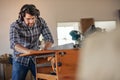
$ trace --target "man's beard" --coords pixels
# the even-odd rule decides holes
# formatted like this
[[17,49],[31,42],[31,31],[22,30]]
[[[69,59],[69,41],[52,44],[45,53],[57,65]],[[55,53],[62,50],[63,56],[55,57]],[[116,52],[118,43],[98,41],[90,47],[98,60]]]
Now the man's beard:
[[29,27],[33,27],[35,25],[33,24],[28,24]]

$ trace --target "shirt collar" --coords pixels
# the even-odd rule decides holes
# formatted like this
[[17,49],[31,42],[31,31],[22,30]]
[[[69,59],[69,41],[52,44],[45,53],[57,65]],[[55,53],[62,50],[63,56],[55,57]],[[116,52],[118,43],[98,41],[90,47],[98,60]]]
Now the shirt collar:
[[32,28],[37,27],[37,23],[36,21],[33,27],[28,27],[24,21],[22,21],[23,26],[31,29]]

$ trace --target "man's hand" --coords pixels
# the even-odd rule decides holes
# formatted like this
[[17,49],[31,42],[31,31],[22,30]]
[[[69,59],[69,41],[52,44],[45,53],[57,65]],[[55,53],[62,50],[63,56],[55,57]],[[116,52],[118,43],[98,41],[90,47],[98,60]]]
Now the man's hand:
[[15,46],[15,50],[21,53],[16,56],[27,55],[32,54],[38,51],[39,50],[33,50],[26,48],[19,44],[16,44]]
[[51,47],[53,43],[49,42],[45,42],[44,50],[46,50]]

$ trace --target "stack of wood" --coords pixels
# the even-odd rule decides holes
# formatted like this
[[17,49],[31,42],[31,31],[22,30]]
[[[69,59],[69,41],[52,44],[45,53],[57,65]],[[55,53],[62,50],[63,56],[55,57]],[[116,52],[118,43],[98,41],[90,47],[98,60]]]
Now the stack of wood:
[[0,63],[5,64],[11,64],[12,55],[10,54],[5,53],[5,54],[0,55]]

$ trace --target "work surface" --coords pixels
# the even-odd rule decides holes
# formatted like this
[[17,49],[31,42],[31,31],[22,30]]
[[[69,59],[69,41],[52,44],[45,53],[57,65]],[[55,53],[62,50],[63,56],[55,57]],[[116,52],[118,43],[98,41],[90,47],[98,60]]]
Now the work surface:
[[[36,51],[30,54],[23,54],[20,56],[32,56],[32,55],[36,56],[36,80],[40,79],[51,80],[76,80],[75,77],[76,79],[76,74],[78,63],[77,65],[78,61],[77,63],[79,57],[80,51],[80,49],[67,49],[63,50],[50,50],[40,51]],[[47,59],[47,57],[51,57],[51,56],[55,58],[55,63],[56,75],[51,75],[50,72],[54,71],[52,70],[52,66],[47,65],[49,63],[50,63]],[[44,55],[45,55],[44,57],[40,57]],[[46,66],[43,66],[44,63]]]

